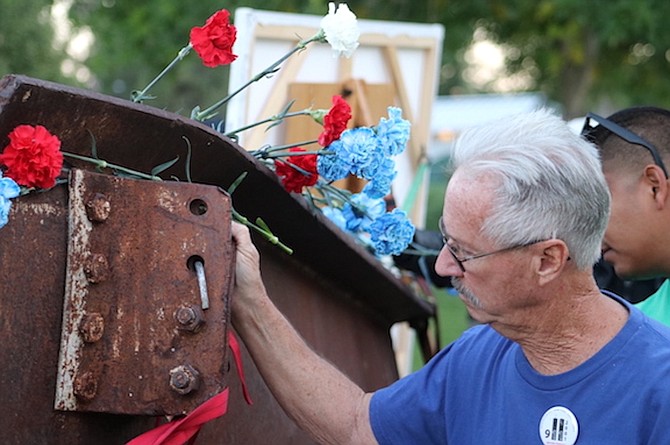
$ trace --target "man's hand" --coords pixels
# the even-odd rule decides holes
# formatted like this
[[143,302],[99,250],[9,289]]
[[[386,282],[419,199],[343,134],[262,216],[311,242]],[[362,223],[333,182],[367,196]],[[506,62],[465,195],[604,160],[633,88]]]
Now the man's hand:
[[244,306],[248,306],[254,298],[260,298],[265,297],[265,291],[260,272],[260,255],[251,240],[249,229],[245,226],[236,222],[232,222],[232,234],[236,248],[236,257],[235,276],[232,306],[233,314],[239,313]]

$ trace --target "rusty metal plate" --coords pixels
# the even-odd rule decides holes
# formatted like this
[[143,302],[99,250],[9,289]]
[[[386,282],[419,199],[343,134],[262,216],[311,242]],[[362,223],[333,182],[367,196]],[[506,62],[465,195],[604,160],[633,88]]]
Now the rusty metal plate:
[[234,260],[230,228],[231,210],[229,197],[213,186],[175,182],[158,182],[123,178],[75,169],[70,173],[69,196],[69,225],[63,320],[55,403],[55,409],[126,414],[174,415],[188,412],[223,389],[230,313],[230,293]]

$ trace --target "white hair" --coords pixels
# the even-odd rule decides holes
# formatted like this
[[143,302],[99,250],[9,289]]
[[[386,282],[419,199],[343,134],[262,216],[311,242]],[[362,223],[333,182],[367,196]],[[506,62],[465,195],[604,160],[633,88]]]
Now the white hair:
[[465,170],[475,180],[484,174],[496,177],[500,181],[493,201],[493,206],[482,227],[482,233],[501,246],[519,244],[554,238],[563,240],[567,244],[572,259],[580,270],[592,267],[601,255],[601,243],[608,221],[610,209],[610,195],[602,171],[597,148],[573,132],[563,120],[545,108],[499,120],[465,132],[454,145],[451,157],[452,168]]

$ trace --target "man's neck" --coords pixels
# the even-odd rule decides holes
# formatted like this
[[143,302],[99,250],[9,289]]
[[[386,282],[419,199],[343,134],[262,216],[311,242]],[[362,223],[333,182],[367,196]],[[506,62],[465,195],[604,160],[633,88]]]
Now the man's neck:
[[[591,293],[567,301],[553,300],[559,302],[559,307],[544,309],[554,311],[552,317],[538,317],[534,328],[524,329],[527,334],[515,339],[521,346],[527,359],[537,372],[547,375],[555,375],[572,370],[592,357],[614,338],[626,323],[629,314],[626,308],[616,300],[597,293]],[[563,316],[557,317],[557,312]]]

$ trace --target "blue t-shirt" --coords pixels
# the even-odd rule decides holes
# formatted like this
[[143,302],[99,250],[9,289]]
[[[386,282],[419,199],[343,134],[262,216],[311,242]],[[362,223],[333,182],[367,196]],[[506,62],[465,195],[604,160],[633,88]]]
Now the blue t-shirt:
[[472,328],[438,354],[420,370],[375,393],[371,401],[370,414],[373,433],[380,444],[518,445],[545,444],[571,444],[574,437],[557,440],[563,433],[563,420],[540,420],[554,406],[575,416],[577,426],[577,445],[670,445],[670,329],[647,317],[622,299],[614,297],[630,311],[629,319],[620,332],[594,356],[573,370],[554,376],[541,375],[532,368],[518,345],[499,334],[487,325]]

